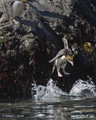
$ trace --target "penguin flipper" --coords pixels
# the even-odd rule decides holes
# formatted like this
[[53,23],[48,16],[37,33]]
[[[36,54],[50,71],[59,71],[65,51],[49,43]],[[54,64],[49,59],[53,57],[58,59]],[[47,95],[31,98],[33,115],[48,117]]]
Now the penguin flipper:
[[62,39],[64,44],[64,49],[69,49],[68,44],[68,42],[66,38],[65,37]]
[[64,54],[64,49],[60,50],[54,58],[49,61],[49,63],[53,62],[55,60],[59,57]]

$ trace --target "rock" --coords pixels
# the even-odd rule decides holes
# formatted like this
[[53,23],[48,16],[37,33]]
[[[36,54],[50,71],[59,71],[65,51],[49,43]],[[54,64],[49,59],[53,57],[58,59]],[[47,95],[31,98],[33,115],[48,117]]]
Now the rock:
[[[96,75],[95,77],[96,68],[92,67],[96,64],[95,59],[95,55],[96,51],[95,50],[91,53],[86,53],[84,46],[83,46],[85,42],[90,42],[96,48],[96,28],[95,30],[96,25],[95,21],[96,17],[96,12],[95,7],[96,3],[95,0],[90,0],[92,1],[86,0],[48,0],[28,0],[29,7],[25,11],[18,19],[18,24],[14,24],[13,20],[10,16],[9,12],[9,8],[11,0],[6,0],[6,3],[2,0],[0,2],[0,60],[0,96],[12,96],[31,95],[30,87],[31,89],[31,83],[35,80],[37,84],[45,85],[50,77],[51,76],[57,83],[57,85],[63,90],[70,91],[74,82],[78,79],[82,79],[87,80],[87,75],[94,78],[93,81],[95,81]],[[57,52],[63,48],[63,43],[62,39],[65,35],[67,39],[70,48],[76,44],[77,47],[72,48],[77,55],[74,58],[74,67],[67,63],[66,71],[72,74],[69,76],[64,75],[64,78],[58,78],[56,71],[52,77],[50,73],[53,65],[49,65],[49,60],[53,58],[57,53]],[[87,67],[88,69],[89,67],[92,71],[86,71]],[[83,54],[80,56],[79,51]],[[82,63],[82,69],[81,68],[80,63]],[[82,70],[86,70],[83,73]]]

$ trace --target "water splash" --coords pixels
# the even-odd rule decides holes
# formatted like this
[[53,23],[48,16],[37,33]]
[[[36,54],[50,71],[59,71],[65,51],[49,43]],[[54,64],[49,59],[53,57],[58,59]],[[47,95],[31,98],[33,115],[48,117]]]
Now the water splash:
[[69,94],[63,91],[58,87],[57,87],[55,82],[54,82],[51,78],[48,82],[46,86],[39,85],[38,87],[35,82],[34,80],[34,82],[31,93],[32,93],[32,95],[35,100],[44,101],[50,102],[51,101],[55,102],[59,101],[58,102],[62,101],[62,97],[64,102],[64,100],[76,100],[80,99],[79,100],[84,98],[85,97],[96,96],[96,87],[94,83],[92,81],[90,77],[87,81],[84,81],[80,79],[76,81],[73,85],[72,89],[70,90]]
[[[64,92],[58,87],[57,87],[55,82],[51,79],[50,79],[47,84],[46,86],[42,86],[42,85],[37,86],[35,82],[33,89],[32,87],[32,89],[31,94],[32,92],[32,96],[34,96],[35,100],[37,99],[45,101],[53,101],[53,100],[57,101],[61,101],[60,98],[60,96],[68,95],[68,93]],[[35,90],[35,95],[33,95],[34,93]]]
[[69,94],[69,95],[80,96],[85,97],[96,96],[96,87],[94,83],[93,83],[91,78],[90,78],[86,81],[84,81],[80,79],[78,80],[74,83],[72,88]]

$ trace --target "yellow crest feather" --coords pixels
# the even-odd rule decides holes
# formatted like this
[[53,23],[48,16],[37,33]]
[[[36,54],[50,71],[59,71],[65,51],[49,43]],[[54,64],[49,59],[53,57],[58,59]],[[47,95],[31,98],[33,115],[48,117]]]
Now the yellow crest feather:
[[24,2],[28,2],[28,0],[24,0]]
[[73,60],[74,54],[72,57],[68,55],[67,54],[67,58],[72,61]]

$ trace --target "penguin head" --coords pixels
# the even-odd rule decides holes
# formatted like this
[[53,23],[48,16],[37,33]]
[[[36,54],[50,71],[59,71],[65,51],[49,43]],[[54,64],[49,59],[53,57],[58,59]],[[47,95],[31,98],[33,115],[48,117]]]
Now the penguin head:
[[64,52],[65,56],[69,55],[73,54],[72,53],[71,49],[66,49],[64,50],[65,54]]
[[68,59],[72,61],[74,56],[74,55],[71,50],[72,49],[65,49],[65,55]]

